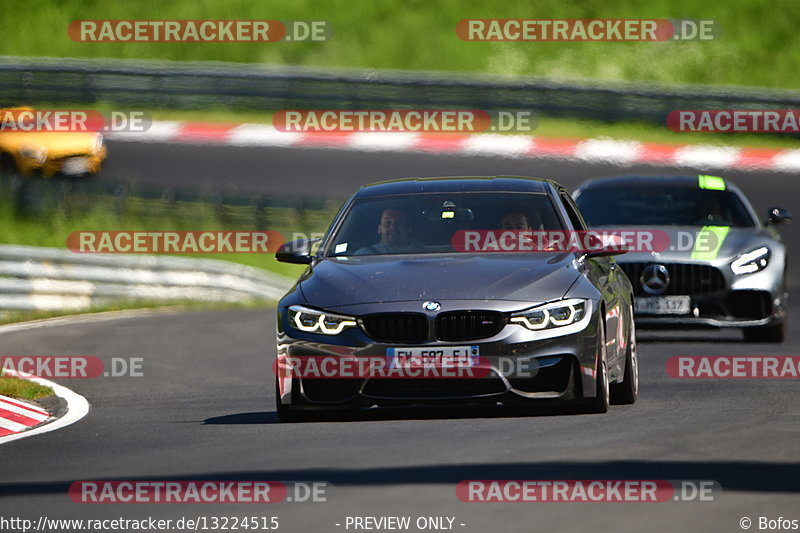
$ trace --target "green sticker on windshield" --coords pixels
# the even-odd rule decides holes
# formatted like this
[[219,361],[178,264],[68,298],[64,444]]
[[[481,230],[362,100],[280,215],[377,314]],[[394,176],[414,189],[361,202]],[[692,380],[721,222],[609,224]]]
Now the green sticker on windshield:
[[691,259],[705,261],[715,260],[727,235],[730,230],[730,226],[704,226],[698,233],[692,250]]
[[726,190],[726,185],[724,179],[720,177],[707,175],[698,175],[698,184],[701,189],[712,190]]

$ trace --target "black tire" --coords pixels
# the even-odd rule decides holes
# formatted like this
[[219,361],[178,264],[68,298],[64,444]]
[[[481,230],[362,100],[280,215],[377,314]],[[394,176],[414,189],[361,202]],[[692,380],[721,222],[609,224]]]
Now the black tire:
[[10,154],[3,152],[5,153],[0,153],[0,174],[4,175],[17,174],[18,172],[15,162],[13,158]]
[[785,341],[787,327],[786,325],[787,321],[784,319],[778,324],[765,326],[742,328],[745,342],[768,343],[781,343]]
[[635,326],[632,320],[631,325],[631,332],[626,353],[625,368],[622,383],[612,385],[611,390],[611,403],[619,405],[632,404],[637,400],[638,396],[639,373],[638,366],[638,352],[636,343]]
[[594,398],[589,399],[588,404],[588,411],[592,413],[607,413],[610,401],[610,391],[609,387],[606,357],[606,338],[604,325],[601,320],[600,326],[598,352],[597,356],[598,362],[596,373],[596,389]]

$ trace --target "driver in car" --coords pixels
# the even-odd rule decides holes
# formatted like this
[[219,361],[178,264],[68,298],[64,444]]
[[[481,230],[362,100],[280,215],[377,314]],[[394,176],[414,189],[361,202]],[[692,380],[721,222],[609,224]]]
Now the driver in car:
[[380,241],[373,245],[362,248],[356,251],[354,255],[369,255],[399,253],[409,253],[413,252],[418,248],[411,237],[411,226],[407,214],[401,210],[389,208],[383,211],[377,228],[377,232],[380,237]]
[[500,228],[502,230],[529,231],[532,229],[528,222],[527,216],[523,211],[513,210],[504,214],[501,219]]
[[718,198],[714,197],[708,197],[704,199],[702,206],[702,214],[695,223],[698,225],[729,225],[728,219],[723,212],[723,209]]

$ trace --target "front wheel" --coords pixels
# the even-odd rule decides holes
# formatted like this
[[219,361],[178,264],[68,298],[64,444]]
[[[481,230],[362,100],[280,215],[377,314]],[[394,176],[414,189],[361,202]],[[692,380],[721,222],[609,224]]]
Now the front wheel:
[[595,413],[607,413],[610,402],[610,392],[606,359],[606,344],[605,329],[602,321],[599,327],[600,331],[599,336],[599,344],[597,357],[596,378],[596,388],[595,397],[589,400],[588,407],[590,412]]
[[[289,405],[281,404],[280,389],[278,377],[275,378],[275,400],[276,412],[278,420],[285,423],[300,422],[306,421],[310,419],[310,413],[296,409],[292,409]],[[294,391],[292,393],[294,397]]]
[[17,169],[16,164],[12,156],[8,153],[0,153],[0,174],[17,174]]
[[778,324],[765,326],[751,327],[743,328],[744,340],[748,342],[767,343],[779,343],[784,342],[786,335],[786,320],[784,319]]
[[635,332],[635,325],[631,321],[630,336],[626,353],[625,368],[623,378],[623,382],[612,386],[611,391],[611,399],[613,404],[634,404],[638,396],[638,384],[639,380],[638,361],[638,355]]

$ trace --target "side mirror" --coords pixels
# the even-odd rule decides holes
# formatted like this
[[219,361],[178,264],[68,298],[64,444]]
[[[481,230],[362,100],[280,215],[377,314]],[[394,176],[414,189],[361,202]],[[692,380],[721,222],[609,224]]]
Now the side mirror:
[[321,239],[300,239],[282,244],[277,251],[275,255],[277,261],[288,263],[301,264],[310,264],[313,258],[311,254],[311,249],[312,245]]
[[591,243],[593,250],[587,251],[586,258],[606,257],[624,254],[629,251],[629,247],[626,241],[621,236],[612,234],[606,234],[602,236],[592,236]]
[[778,224],[790,224],[793,218],[791,213],[789,210],[777,207],[773,207],[769,209],[768,214],[767,224],[777,225]]

